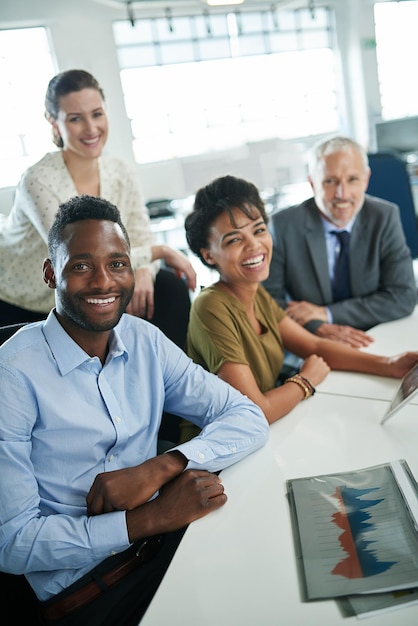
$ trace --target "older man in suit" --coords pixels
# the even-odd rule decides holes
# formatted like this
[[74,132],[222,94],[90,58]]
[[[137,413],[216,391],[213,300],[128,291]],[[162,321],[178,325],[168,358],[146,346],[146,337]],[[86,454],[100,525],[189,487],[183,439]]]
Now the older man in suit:
[[[314,196],[299,205],[272,214],[271,229],[275,244],[269,277],[263,285],[292,318],[315,334],[344,342],[356,347],[366,346],[373,340],[365,331],[377,324],[404,317],[412,313],[418,298],[410,252],[406,242],[397,205],[366,194],[370,175],[367,153],[360,144],[346,137],[336,136],[321,142],[313,149],[308,168],[308,177]],[[347,263],[346,276],[339,264]],[[347,240],[347,249],[344,255],[344,240]]]

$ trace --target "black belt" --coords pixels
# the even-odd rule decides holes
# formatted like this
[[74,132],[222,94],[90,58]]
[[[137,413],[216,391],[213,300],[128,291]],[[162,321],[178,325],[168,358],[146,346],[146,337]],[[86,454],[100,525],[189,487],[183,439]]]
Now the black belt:
[[101,582],[104,583],[103,588],[93,580],[89,581],[83,586],[68,594],[54,602],[53,600],[41,605],[41,612],[44,619],[47,623],[52,623],[62,618],[80,608],[86,605],[104,593],[107,588],[112,587],[134,570],[149,562],[156,556],[160,549],[162,544],[162,536],[154,536],[144,540],[133,551],[129,549],[129,558],[116,566],[112,569],[100,575]]

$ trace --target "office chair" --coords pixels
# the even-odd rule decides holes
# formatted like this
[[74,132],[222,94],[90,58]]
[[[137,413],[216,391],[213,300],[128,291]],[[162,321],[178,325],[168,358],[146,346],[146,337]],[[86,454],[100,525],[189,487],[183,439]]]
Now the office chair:
[[418,235],[417,214],[416,214],[410,179],[405,162],[396,153],[386,152],[377,152],[368,155],[371,175],[367,193],[387,200],[396,203],[399,207],[402,224],[407,243],[411,251],[412,259],[418,258]]
[[9,338],[18,330],[27,324],[29,322],[19,322],[21,323],[12,324],[4,326],[0,326],[0,345],[6,341]]

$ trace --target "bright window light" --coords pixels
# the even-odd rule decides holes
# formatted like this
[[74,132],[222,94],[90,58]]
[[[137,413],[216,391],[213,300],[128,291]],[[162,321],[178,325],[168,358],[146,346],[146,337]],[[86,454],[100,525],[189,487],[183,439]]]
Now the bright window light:
[[418,1],[412,0],[406,2],[377,2],[374,7],[376,39],[376,49],[382,108],[382,119],[387,120],[418,115],[418,84],[411,70],[418,56],[418,40],[417,36],[418,12]]
[[124,22],[115,23],[114,30],[121,71],[121,79],[128,116],[131,120],[135,158],[141,164],[199,155],[235,148],[246,144],[275,138],[292,139],[333,132],[339,127],[331,20],[327,9],[316,9],[314,19],[309,11],[303,9],[296,11],[280,11],[275,18],[273,11],[257,11],[239,15],[230,12],[208,16],[172,18],[170,32],[164,19],[138,19],[136,35]]
[[50,126],[44,118],[44,98],[48,82],[55,73],[55,65],[53,61],[46,30],[42,28],[30,28],[26,29],[0,30],[0,187],[15,186],[26,168],[42,157],[44,153],[54,149],[51,137]]
[[245,1],[243,0],[206,0],[207,4],[210,6],[216,6],[233,5],[237,5],[241,4]]

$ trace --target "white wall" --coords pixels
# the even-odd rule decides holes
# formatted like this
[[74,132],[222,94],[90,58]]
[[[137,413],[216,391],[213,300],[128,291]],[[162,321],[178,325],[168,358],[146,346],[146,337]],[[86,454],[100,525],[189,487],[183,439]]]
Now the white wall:
[[[126,18],[125,6],[113,0],[73,0],[69,3],[62,0],[2,0],[0,4],[0,29],[28,26],[47,26],[50,30],[52,45],[55,51],[57,71],[78,67],[88,70],[101,82],[105,92],[110,123],[110,133],[107,151],[134,164],[130,126],[124,105],[116,54],[113,42],[112,20]],[[138,167],[140,181],[145,199],[168,197],[187,197],[215,176],[230,173],[248,178],[261,188],[276,187],[286,182],[293,183],[305,181],[304,155],[308,142],[287,143],[275,139],[270,141],[244,146],[238,150],[192,159],[177,160]],[[331,0],[328,4],[336,6],[337,30],[341,56],[340,64],[342,88],[339,104],[342,131],[365,143],[369,143],[369,129],[380,114],[377,86],[375,51],[364,46],[364,42],[374,37],[372,0]],[[9,212],[10,189],[0,194],[0,211]],[[149,7],[159,5],[164,8],[165,2],[143,2],[144,14],[149,13]],[[198,0],[184,0],[184,4],[199,6]],[[283,98],[291,87],[283,86]],[[284,3],[284,9],[298,1]],[[299,5],[306,7],[306,0]],[[138,14],[138,2],[134,10]],[[182,3],[176,0],[176,6]]]
[[375,0],[336,0],[335,5],[337,37],[340,54],[340,63],[342,86],[342,91],[346,97],[339,103],[341,119],[341,131],[354,137],[371,151],[376,149],[375,143],[374,126],[375,122],[381,118],[381,110],[376,57],[373,4]]

